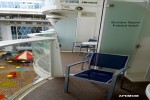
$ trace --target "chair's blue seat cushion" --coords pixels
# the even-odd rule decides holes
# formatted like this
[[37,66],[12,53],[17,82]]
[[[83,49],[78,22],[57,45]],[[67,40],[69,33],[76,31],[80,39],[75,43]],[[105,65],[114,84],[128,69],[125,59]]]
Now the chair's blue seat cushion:
[[87,48],[88,48],[90,47],[86,45],[84,46],[74,46],[76,47]]
[[104,82],[105,83],[112,79],[113,73],[109,72],[102,71],[98,70],[91,69],[84,71],[80,73],[74,75],[74,76],[87,79],[90,80],[92,80],[100,82]]

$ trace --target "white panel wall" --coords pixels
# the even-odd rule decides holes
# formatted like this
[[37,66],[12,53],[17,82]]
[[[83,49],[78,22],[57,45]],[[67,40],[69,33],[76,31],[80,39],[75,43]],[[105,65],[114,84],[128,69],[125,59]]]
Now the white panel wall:
[[85,7],[83,8],[87,15],[88,16],[82,16],[82,13],[84,12],[78,12],[77,23],[77,39],[75,40],[79,41],[84,42],[82,41],[87,41],[89,39],[93,39],[91,38],[98,39],[100,25],[102,10],[102,6],[97,6],[99,7]]
[[5,40],[11,40],[12,38],[11,30],[11,26],[6,24],[3,24],[2,27],[2,39]]
[[78,26],[77,32],[78,30],[77,35],[77,41],[84,42],[82,41],[87,41],[91,38],[94,38],[95,28],[96,18],[94,17],[79,17],[78,20],[78,24],[77,28]]
[[[2,30],[2,40],[12,40],[11,27],[11,26],[6,23],[2,23],[1,32]],[[6,52],[7,51],[11,51],[12,50],[12,46],[8,46],[10,47],[5,47]]]

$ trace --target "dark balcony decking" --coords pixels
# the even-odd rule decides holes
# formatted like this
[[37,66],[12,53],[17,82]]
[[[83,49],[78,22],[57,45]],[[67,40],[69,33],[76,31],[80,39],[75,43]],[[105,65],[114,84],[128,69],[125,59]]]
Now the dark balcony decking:
[[[73,78],[70,79],[69,89],[69,93],[68,94],[64,92],[64,78],[55,78],[53,79],[48,81],[37,88],[24,97],[22,100],[106,100],[108,89],[108,85],[106,85],[98,84]],[[125,88],[132,92],[128,92],[120,88],[121,80],[122,76],[119,76],[117,82],[115,90],[113,96],[113,100],[148,100],[145,94],[145,89],[147,85],[150,82],[133,83],[126,79],[127,78],[122,79],[124,80],[124,88]],[[69,64],[73,63],[77,61],[81,61],[82,60],[82,56],[78,56],[78,54],[76,53],[61,53],[62,58],[63,70],[64,72],[65,70],[65,66]],[[139,95],[139,97],[137,98],[119,98],[119,95],[123,95],[121,94],[130,95]],[[77,72],[75,71],[80,70],[81,67],[79,66],[75,69],[73,69],[72,73]]]

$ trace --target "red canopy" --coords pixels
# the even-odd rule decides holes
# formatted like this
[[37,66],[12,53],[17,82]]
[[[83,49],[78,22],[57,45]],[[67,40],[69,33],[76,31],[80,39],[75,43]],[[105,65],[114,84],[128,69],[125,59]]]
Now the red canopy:
[[32,53],[28,51],[25,51],[13,57],[13,59],[18,60],[32,60],[33,58]]

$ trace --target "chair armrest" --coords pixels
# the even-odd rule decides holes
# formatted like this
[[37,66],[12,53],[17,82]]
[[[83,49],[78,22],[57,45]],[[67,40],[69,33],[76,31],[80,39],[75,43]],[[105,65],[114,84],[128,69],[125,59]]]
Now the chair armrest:
[[69,68],[74,66],[80,64],[87,62],[89,62],[89,60],[85,60],[87,61],[82,61],[74,63],[70,65],[65,66]]
[[66,68],[66,75],[69,76],[70,70],[70,68],[76,65],[81,64],[89,61],[87,60],[85,61],[77,62],[70,65],[67,65]]
[[115,72],[114,75],[118,76],[118,75],[127,69],[129,67],[125,67]]

